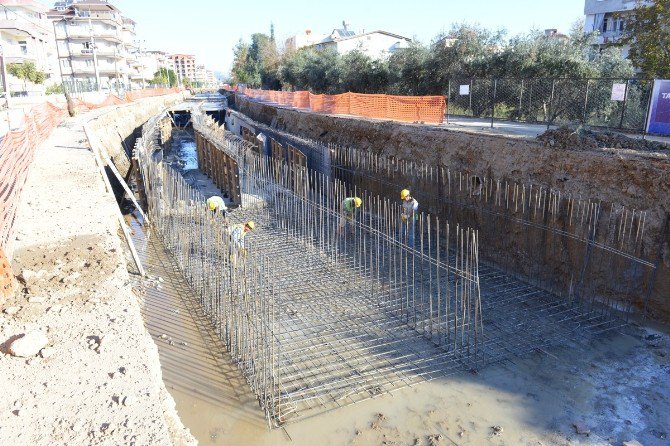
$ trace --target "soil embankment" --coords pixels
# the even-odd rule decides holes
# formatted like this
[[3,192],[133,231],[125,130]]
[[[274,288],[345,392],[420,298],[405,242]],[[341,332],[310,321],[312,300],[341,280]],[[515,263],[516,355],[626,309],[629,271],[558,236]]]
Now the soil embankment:
[[[20,289],[9,301],[1,303],[0,326],[0,381],[4,384],[0,399],[0,444],[50,445],[55,444],[189,444],[195,442],[177,417],[173,401],[163,384],[157,349],[143,324],[138,297],[133,293],[116,216],[117,205],[112,194],[106,190],[83,127],[84,122],[99,116],[93,134],[105,125],[107,130],[98,136],[103,144],[109,144],[108,150],[128,135],[125,129],[134,128],[164,104],[182,97],[172,96],[92,112],[66,121],[39,148],[23,194],[16,225],[16,238],[13,267],[20,276]],[[40,332],[48,343],[39,353],[17,358],[8,352],[11,342],[29,332]]]

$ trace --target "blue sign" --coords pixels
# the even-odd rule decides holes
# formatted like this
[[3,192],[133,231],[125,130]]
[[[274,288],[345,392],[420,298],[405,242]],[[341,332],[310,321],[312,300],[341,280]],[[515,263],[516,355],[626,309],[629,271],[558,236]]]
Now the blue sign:
[[670,80],[655,80],[653,89],[648,121],[647,126],[647,132],[657,134],[666,135],[670,136]]

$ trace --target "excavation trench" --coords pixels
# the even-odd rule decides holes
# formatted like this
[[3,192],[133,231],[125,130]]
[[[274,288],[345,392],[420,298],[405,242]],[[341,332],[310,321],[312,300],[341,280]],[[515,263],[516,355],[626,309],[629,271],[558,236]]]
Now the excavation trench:
[[[395,205],[364,195],[364,212],[346,224],[338,210],[348,185],[279,159],[274,166],[253,151],[255,146],[234,138],[218,141],[214,124],[202,117],[195,119],[198,160],[211,179],[192,167],[192,139],[179,129],[170,151],[161,152],[152,144],[138,150],[153,221],[198,298],[203,310],[259,401],[270,425],[279,425],[464,370],[476,371],[481,366],[562,342],[583,324],[595,331],[617,327],[611,318],[600,321],[533,285],[478,263],[476,235],[466,229],[442,224],[422,215],[418,220],[417,243],[411,246],[400,232]],[[238,262],[232,243],[220,222],[202,212],[205,197],[220,193],[211,180],[223,185],[229,178],[239,178],[241,194],[229,197],[243,204],[228,215],[233,223],[253,219],[261,229],[250,236],[249,259]],[[155,128],[144,132],[143,141],[153,144]],[[289,148],[289,157],[300,164],[300,151]],[[162,152],[162,163],[155,159]]]
[[[257,396],[250,389],[248,370],[240,369],[240,359],[232,356],[222,337],[222,325],[212,320],[212,302],[203,306],[202,294],[189,286],[178,260],[185,250],[174,244],[168,250],[153,226],[140,226],[137,220],[130,218],[135,241],[150,278],[137,284],[142,288],[145,322],[159,348],[165,381],[177,403],[177,409],[185,424],[203,444],[228,444],[232,441],[249,441],[259,444],[276,444],[285,440],[287,434],[279,441],[265,430],[267,426]],[[380,396],[404,385],[422,382],[452,373],[443,364],[458,361],[448,357],[439,349],[432,350],[431,343],[401,325],[392,326],[392,319],[364,320],[379,311],[368,307],[345,286],[339,292],[306,301],[299,293],[288,292],[294,307],[288,309],[285,328],[276,334],[284,337],[286,349],[280,362],[287,376],[293,375],[297,387],[284,389],[283,397],[290,394],[299,399],[309,386],[318,387],[329,380],[342,382],[341,400],[324,404],[333,394],[314,394],[314,404],[304,401],[301,415],[338,407],[361,399],[360,389],[370,396]],[[486,326],[489,330],[484,348],[493,359],[505,360],[527,351],[542,352],[544,347],[558,343],[572,346],[554,354],[571,358],[570,347],[586,352],[587,344],[599,327],[587,319],[583,322],[592,330],[582,330],[574,322],[580,319],[577,310],[562,305],[550,294],[492,268],[482,267],[480,272]],[[165,152],[165,159],[178,169],[187,183],[205,195],[220,193],[208,178],[199,171],[187,169],[192,152],[191,137],[187,132],[180,135],[172,131],[181,146]],[[397,356],[398,364],[393,364],[393,358],[400,350],[372,350],[364,344],[357,362],[351,352],[366,334],[370,338],[393,343],[422,345],[423,354],[412,358]],[[323,308],[342,305],[358,308],[359,312],[345,312],[336,329],[323,333]],[[284,252],[284,244],[281,249],[272,251],[279,262],[299,270],[298,260],[307,246],[294,245],[295,252]],[[318,417],[315,424],[303,423],[289,429],[292,435],[308,432],[327,432],[331,426],[330,417]],[[266,221],[266,235],[252,247],[265,250],[272,245],[278,246],[286,235],[280,231],[273,235],[273,227]],[[326,276],[318,276],[318,270],[308,269],[304,276],[290,278],[299,287],[311,277],[315,284],[323,283],[333,271],[326,270]],[[495,377],[505,368],[496,368],[492,373],[484,372],[483,381],[506,387],[515,379]],[[537,392],[553,402],[553,384],[540,376]],[[377,374],[361,389],[351,386],[370,370],[378,370]],[[354,426],[364,411],[337,411]],[[302,362],[290,363],[291,352],[317,352]],[[486,405],[474,389],[468,389],[468,400],[476,406]],[[268,217],[264,212],[253,211],[240,214],[239,219],[252,217],[260,221]],[[399,363],[417,363],[417,359],[428,365],[422,370],[402,368]],[[328,438],[350,438],[355,434],[345,429]],[[412,393],[411,399],[420,402],[431,401],[428,395],[418,396]],[[324,371],[334,374],[311,382],[315,374]],[[495,411],[480,411],[479,416],[503,416]],[[575,371],[566,365],[564,380],[569,380]],[[534,361],[515,359],[519,365],[528,362],[529,371],[535,366]],[[350,381],[336,375],[344,370],[351,376]],[[464,382],[462,378],[449,378],[446,382]],[[388,409],[394,414],[399,408],[393,403]],[[302,292],[319,294],[319,288],[308,290]],[[603,328],[612,329],[611,320]],[[514,377],[517,372],[513,367],[509,372]],[[529,322],[528,314],[536,314]],[[405,417],[401,409],[396,415]],[[575,338],[583,339],[574,345]]]

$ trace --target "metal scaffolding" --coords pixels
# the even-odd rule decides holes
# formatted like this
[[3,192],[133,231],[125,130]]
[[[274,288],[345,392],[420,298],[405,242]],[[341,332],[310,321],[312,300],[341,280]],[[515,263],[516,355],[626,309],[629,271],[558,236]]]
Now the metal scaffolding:
[[[352,216],[343,212],[342,202],[350,192],[344,183],[295,163],[290,164],[258,154],[247,143],[223,131],[203,116],[193,115],[194,127],[207,143],[197,149],[203,160],[235,159],[237,170],[230,169],[230,163],[221,164],[224,171],[211,176],[222,185],[232,184],[226,175],[238,175],[241,205],[225,220],[207,210],[204,197],[153,152],[159,149],[159,116],[146,124],[136,147],[150,217],[200,301],[264,410],[270,427],[279,425],[460,370],[479,368],[485,359],[484,318],[480,296],[478,233],[422,213],[415,222],[415,242],[409,245],[410,224],[400,222],[398,204],[362,191],[355,191],[363,200],[362,208]],[[232,226],[253,219],[257,229],[246,237],[245,254],[231,234]],[[224,156],[211,155],[220,150]]]

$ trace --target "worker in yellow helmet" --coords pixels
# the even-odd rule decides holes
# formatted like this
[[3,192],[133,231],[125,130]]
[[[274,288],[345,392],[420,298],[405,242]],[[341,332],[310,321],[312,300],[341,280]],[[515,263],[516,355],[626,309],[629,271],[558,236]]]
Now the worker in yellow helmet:
[[[341,208],[341,214],[339,223],[338,228],[338,234],[341,234],[345,227],[348,221],[353,224],[354,216],[355,211],[362,206],[362,199],[359,197],[347,197],[342,201]],[[350,230],[353,231],[353,226]]]
[[404,224],[403,228],[403,232],[408,245],[413,246],[414,242],[415,223],[418,216],[418,201],[412,197],[410,191],[407,189],[403,189],[400,193],[400,197],[402,201],[402,212],[401,219]]
[[208,210],[212,212],[214,215],[218,212],[221,212],[225,218],[227,211],[227,207],[222,197],[218,196],[213,196],[206,199],[206,203]]
[[247,221],[246,223],[238,224],[234,225],[230,227],[231,249],[231,256],[234,260],[236,256],[236,252],[240,254],[244,257],[246,257],[247,253],[245,238],[248,233],[256,229],[256,225],[254,221]]

